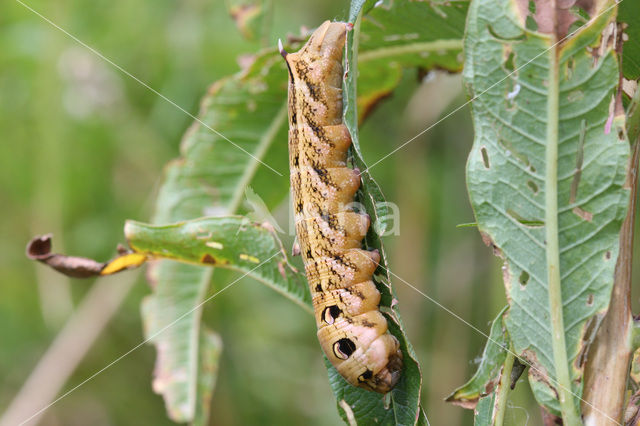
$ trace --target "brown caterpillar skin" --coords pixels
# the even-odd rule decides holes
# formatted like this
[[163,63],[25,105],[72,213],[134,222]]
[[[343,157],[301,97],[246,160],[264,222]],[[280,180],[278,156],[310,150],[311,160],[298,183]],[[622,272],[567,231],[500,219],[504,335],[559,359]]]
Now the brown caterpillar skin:
[[401,374],[402,356],[397,339],[387,331],[387,321],[378,309],[380,294],[372,280],[372,276],[380,260],[379,252],[362,250],[362,241],[370,225],[370,216],[353,212],[349,207],[360,184],[359,171],[347,168],[347,150],[351,143],[350,135],[342,120],[342,60],[346,35],[346,23],[325,21],[313,34],[307,43],[300,51],[291,54],[283,53],[289,69],[289,147],[290,177],[294,203],[296,231],[313,300],[319,340],[328,359],[351,385],[386,394],[395,386]]

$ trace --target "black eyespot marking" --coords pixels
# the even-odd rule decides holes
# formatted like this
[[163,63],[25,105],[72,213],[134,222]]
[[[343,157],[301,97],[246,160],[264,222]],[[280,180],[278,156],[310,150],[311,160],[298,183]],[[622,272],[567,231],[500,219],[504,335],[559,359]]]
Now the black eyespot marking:
[[342,310],[337,306],[335,305],[331,305],[333,306],[326,307],[323,311],[322,315],[322,319],[328,324],[333,324],[336,318],[337,318],[342,314]]
[[371,379],[373,376],[373,372],[370,370],[366,370],[363,374],[358,377],[358,381],[360,382],[364,382]]
[[334,353],[336,357],[345,360],[349,358],[355,351],[356,347],[355,343],[351,340],[347,338],[343,338],[336,342],[333,346]]

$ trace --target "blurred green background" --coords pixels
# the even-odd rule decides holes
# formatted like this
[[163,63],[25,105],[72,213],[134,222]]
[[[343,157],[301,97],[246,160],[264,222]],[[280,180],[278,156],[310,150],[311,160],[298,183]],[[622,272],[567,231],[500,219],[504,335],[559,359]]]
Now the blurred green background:
[[[0,190],[0,413],[5,410],[68,318],[95,282],[66,279],[25,258],[23,248],[32,235],[54,232],[54,251],[107,260],[122,240],[123,221],[129,218],[148,222],[164,164],[178,155],[179,140],[192,119],[58,30],[18,2],[10,0],[0,4],[0,128],[2,132]],[[400,207],[400,234],[384,239],[393,272],[483,331],[505,302],[499,260],[483,245],[475,228],[456,228],[457,224],[474,222],[464,183],[464,164],[473,139],[469,110],[464,108],[371,170],[387,197]],[[225,346],[213,400],[211,425],[280,424],[340,424],[326,376],[312,318],[285,298],[253,281],[245,280],[206,304],[205,321],[222,335]],[[243,40],[228,12],[228,4],[217,0],[31,1],[27,4],[190,112],[196,115],[199,100],[211,82],[239,70],[238,57],[255,52],[261,44]],[[423,403],[432,425],[472,425],[471,412],[445,403],[443,398],[470,377],[486,338],[396,279],[395,285],[409,338],[416,349],[423,373]],[[107,425],[172,424],[166,416],[162,398],[150,389],[156,349],[145,344],[58,402],[37,419],[48,425]],[[383,101],[362,127],[361,141],[366,160],[370,165],[466,100],[459,76],[442,74],[421,79],[415,70],[406,72],[400,87],[392,97]],[[116,313],[59,393],[72,388],[140,343],[144,339],[138,305],[149,289],[142,275],[130,272],[112,278],[111,283],[136,280]],[[288,34],[298,34],[301,26],[315,27],[325,19],[344,19],[350,5],[344,1],[300,2],[272,1],[270,45]],[[540,424],[539,414],[524,383],[519,384],[507,410],[507,424]],[[216,283],[230,282],[235,275],[216,271]],[[282,206],[279,217],[286,218],[287,206]]]

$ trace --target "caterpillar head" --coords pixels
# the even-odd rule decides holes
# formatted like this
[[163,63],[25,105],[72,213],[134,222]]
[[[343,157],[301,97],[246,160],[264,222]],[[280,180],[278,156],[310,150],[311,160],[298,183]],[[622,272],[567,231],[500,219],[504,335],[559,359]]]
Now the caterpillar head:
[[[332,319],[334,323],[319,328],[318,337],[325,354],[341,375],[351,384],[369,390],[381,393],[387,393],[395,386],[401,376],[402,366],[402,353],[397,339],[387,331],[387,321],[379,311],[375,310],[351,317],[341,314]],[[324,315],[331,315],[331,310]]]
[[403,361],[402,352],[400,351],[398,342],[396,338],[388,333],[380,337],[390,336],[393,341],[389,347],[390,351],[384,354],[386,363],[383,369],[374,375],[371,370],[367,370],[358,377],[358,386],[362,387],[366,389],[384,394],[392,390],[397,383],[401,376]]

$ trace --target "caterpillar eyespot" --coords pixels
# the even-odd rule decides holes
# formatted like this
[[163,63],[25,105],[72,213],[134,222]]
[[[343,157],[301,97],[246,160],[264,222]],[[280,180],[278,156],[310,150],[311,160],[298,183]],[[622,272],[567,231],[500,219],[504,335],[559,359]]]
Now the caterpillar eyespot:
[[342,122],[342,88],[343,68],[342,63],[347,27],[345,23],[325,21],[313,34],[299,52],[289,54],[279,46],[289,71],[289,95],[288,99],[290,176],[295,214],[296,232],[312,297],[318,330],[318,338],[325,354],[337,371],[352,385],[382,393],[388,393],[399,380],[402,369],[402,356],[397,339],[389,333],[386,319],[379,310],[380,294],[371,278],[381,258],[377,251],[367,251],[362,248],[362,241],[370,227],[370,216],[352,210],[350,206],[360,185],[360,170],[347,168],[347,151],[351,143],[349,131]]

